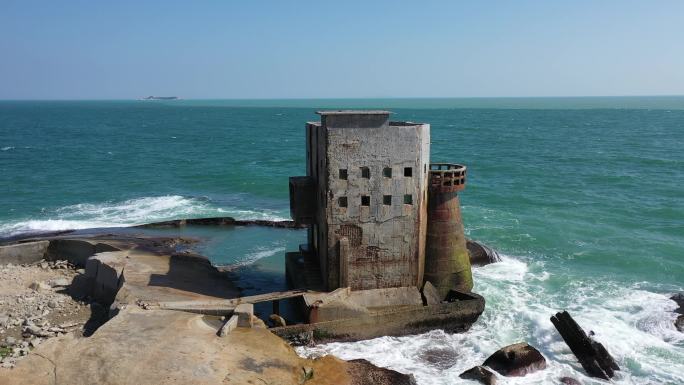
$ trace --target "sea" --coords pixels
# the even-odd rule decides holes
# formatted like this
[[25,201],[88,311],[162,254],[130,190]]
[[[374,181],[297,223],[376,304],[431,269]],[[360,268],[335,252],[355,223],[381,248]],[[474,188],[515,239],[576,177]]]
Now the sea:
[[[493,247],[503,255],[502,262],[474,269],[475,291],[486,297],[486,310],[468,333],[450,334],[437,330],[421,335],[382,338],[352,343],[333,343],[297,350],[301,355],[311,357],[332,354],[344,359],[366,358],[375,364],[414,375],[420,385],[467,384],[457,375],[478,364],[502,346],[525,341],[539,349],[548,361],[548,368],[521,378],[499,378],[499,384],[558,384],[561,376],[573,377],[588,385],[605,383],[588,378],[548,319],[556,312],[566,310],[614,355],[621,369],[613,382],[617,384],[684,384],[684,335],[674,328],[676,304],[668,298],[684,289],[684,96],[653,97],[397,99],[98,101],[0,101],[0,237],[58,230],[103,227],[119,227],[178,218],[228,216],[243,219],[289,220],[288,177],[305,173],[304,123],[317,120],[319,109],[364,108],[392,110],[392,119],[431,123],[431,161],[467,164],[469,181],[460,196],[467,236]],[[254,281],[255,290],[279,285],[285,250],[295,250],[305,237],[303,231],[243,228],[227,230],[192,230],[193,235],[205,239],[204,252],[217,264],[262,267],[274,280]]]

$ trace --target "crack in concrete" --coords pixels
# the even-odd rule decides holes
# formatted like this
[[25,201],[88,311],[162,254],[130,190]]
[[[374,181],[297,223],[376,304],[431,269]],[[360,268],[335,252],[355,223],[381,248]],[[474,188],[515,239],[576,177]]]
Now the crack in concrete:
[[58,384],[57,379],[57,366],[54,361],[47,357],[39,353],[35,352],[32,353],[34,354],[42,358],[43,358],[51,363],[53,367],[53,384],[56,385]]

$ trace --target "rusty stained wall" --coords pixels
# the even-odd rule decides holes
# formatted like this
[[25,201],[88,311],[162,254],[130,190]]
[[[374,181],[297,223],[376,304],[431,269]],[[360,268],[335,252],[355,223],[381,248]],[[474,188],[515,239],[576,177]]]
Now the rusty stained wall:
[[[423,273],[425,233],[427,222],[427,169],[429,165],[429,124],[401,124],[369,128],[333,128],[319,131],[327,131],[326,171],[328,180],[322,211],[327,216],[327,253],[321,252],[322,269],[329,290],[342,286],[350,286],[353,290],[405,286],[421,286]],[[346,274],[346,282],[340,280],[340,241],[343,236],[349,240],[347,263],[342,269]],[[382,173],[387,166],[391,168],[393,176],[387,177]],[[391,205],[384,204],[384,195],[391,195]],[[369,206],[362,205],[362,196],[369,196]],[[411,195],[412,204],[404,204],[405,195]],[[404,174],[406,167],[411,167],[411,176],[407,178]],[[362,167],[368,167],[369,178],[363,176]],[[346,170],[346,180],[340,178],[340,169]],[[341,207],[340,198],[346,198],[346,207]]]

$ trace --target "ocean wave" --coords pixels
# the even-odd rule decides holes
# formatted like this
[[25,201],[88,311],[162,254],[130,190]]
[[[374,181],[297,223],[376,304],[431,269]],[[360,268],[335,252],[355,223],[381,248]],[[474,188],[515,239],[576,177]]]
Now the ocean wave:
[[25,233],[32,233],[105,227],[124,227],[181,218],[193,218],[211,216],[230,216],[241,219],[283,220],[287,219],[274,210],[252,210],[243,208],[223,207],[215,207],[209,199],[171,195],[165,196],[136,198],[119,202],[89,203],[82,203],[63,207],[44,213],[44,218],[30,218],[18,221],[0,224],[0,236],[10,236]]
[[[543,265],[503,255],[502,262],[474,269],[475,291],[487,299],[485,312],[469,332],[451,335],[438,329],[421,335],[401,337],[384,337],[352,343],[331,343],[309,348],[296,348],[299,354],[306,357],[318,357],[329,353],[346,360],[364,358],[380,366],[415,375],[419,385],[439,385],[471,383],[458,377],[460,373],[483,362],[491,353],[508,344],[525,341],[538,348],[547,359],[548,368],[521,378],[499,377],[499,384],[543,384],[558,383],[559,377],[570,376],[585,384],[599,384],[604,383],[586,376],[573,355],[548,318],[556,312],[567,309],[586,331],[592,330],[617,360],[622,369],[613,381],[617,384],[629,384],[684,383],[684,334],[677,332],[673,324],[676,315],[671,312],[676,306],[667,296],[603,280],[576,280],[568,287],[557,287],[559,276],[544,269]],[[431,353],[436,351],[454,355],[452,359],[435,362]]]
[[8,151],[13,149],[16,147],[11,146],[8,146],[0,148],[0,151]]

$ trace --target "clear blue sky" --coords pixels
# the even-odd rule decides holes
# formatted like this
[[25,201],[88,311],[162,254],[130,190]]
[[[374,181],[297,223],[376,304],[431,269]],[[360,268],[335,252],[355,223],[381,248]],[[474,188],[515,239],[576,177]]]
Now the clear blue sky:
[[656,95],[684,95],[684,0],[628,0],[374,1],[256,1],[66,1],[0,0],[0,99],[99,99],[136,98],[147,95],[176,95],[186,98],[289,98],[404,97]]

